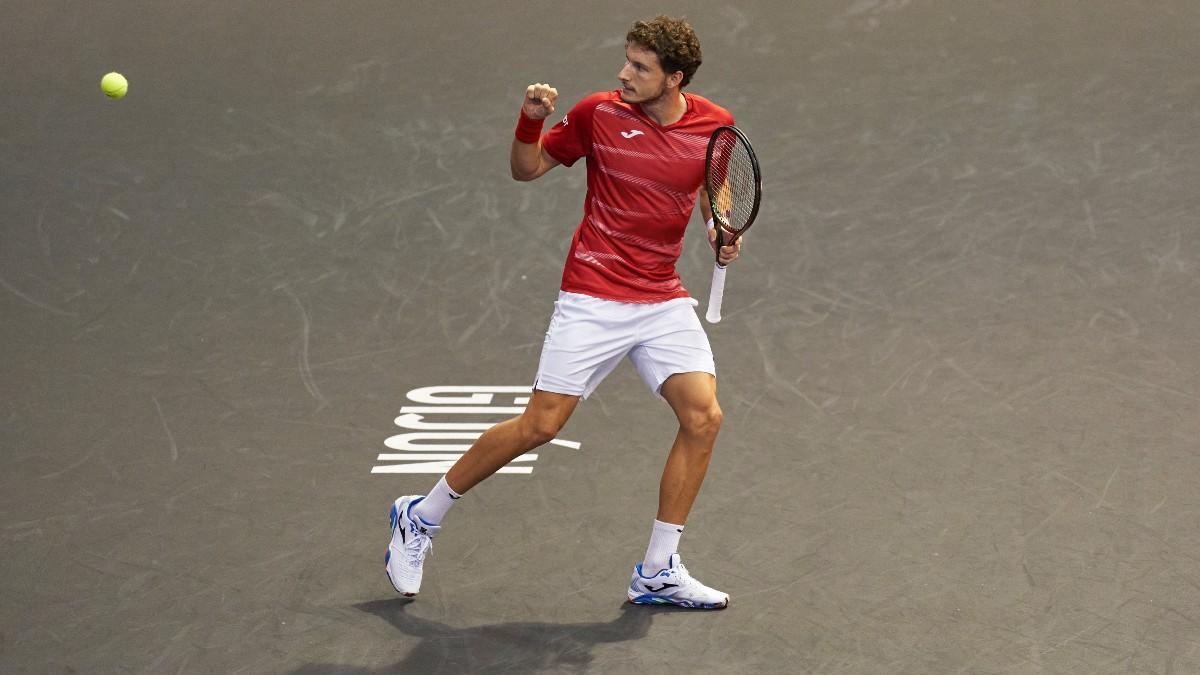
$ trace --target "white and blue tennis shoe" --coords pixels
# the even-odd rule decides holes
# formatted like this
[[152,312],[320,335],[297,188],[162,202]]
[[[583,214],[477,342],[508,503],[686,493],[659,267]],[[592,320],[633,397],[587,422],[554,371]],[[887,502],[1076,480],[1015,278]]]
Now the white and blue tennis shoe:
[[642,563],[636,564],[628,591],[628,598],[631,603],[643,605],[671,605],[695,609],[725,609],[730,602],[727,594],[704,585],[692,577],[682,563],[678,553],[673,553],[669,558],[669,567],[649,577],[643,576]]
[[423,564],[427,555],[432,549],[432,537],[440,530],[440,526],[428,524],[411,514],[412,507],[423,499],[423,495],[411,495],[396,499],[389,512],[391,539],[385,558],[386,571],[389,579],[397,592],[408,597],[416,596],[420,589],[423,572]]

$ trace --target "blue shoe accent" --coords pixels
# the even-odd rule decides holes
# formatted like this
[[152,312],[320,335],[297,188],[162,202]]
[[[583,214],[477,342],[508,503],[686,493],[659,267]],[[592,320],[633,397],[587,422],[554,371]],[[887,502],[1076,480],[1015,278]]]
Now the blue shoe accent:
[[413,507],[424,499],[424,495],[418,498],[411,501],[410,502],[406,510],[406,514],[405,515],[411,519],[413,518],[412,511]]
[[631,600],[632,603],[643,605],[662,605],[675,604],[663,598],[649,594],[643,594]]
[[[398,512],[394,504],[390,507],[389,514],[390,531],[394,534],[398,523]],[[387,565],[390,561],[390,556],[391,552],[390,547],[385,552],[384,563],[385,561],[385,571],[390,579],[390,572],[387,572]]]
[[727,605],[721,604],[701,603],[685,600],[674,600],[650,594],[644,594],[630,600],[631,603],[641,605],[666,605],[675,606],[692,609],[724,609]]
[[643,579],[653,579],[662,576],[669,576],[669,570],[665,569],[649,576],[646,576],[643,571],[642,563],[635,563],[635,571],[638,576]]

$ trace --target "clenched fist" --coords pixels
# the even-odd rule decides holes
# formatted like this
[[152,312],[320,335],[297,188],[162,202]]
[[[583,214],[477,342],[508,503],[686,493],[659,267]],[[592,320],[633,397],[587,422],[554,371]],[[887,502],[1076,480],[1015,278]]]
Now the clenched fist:
[[522,111],[527,117],[537,120],[545,119],[555,111],[555,104],[558,94],[557,90],[547,84],[538,83],[528,85],[522,107]]

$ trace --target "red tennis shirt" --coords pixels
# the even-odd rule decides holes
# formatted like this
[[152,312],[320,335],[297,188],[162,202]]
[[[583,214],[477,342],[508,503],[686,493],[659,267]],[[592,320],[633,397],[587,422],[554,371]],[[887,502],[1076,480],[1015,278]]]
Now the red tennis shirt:
[[568,167],[582,157],[587,157],[587,188],[583,218],[574,234],[563,273],[561,290],[622,302],[653,303],[689,296],[676,271],[676,262],[681,254],[684,233],[703,181],[705,153],[710,135],[719,126],[733,124],[731,113],[698,95],[684,93],[688,109],[680,120],[664,128],[644,113],[639,105],[622,102],[618,90],[592,94],[578,103],[541,138],[547,154]]

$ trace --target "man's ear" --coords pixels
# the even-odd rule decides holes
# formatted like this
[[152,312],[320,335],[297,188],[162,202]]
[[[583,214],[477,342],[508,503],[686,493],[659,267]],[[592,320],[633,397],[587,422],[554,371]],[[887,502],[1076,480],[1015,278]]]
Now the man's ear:
[[667,85],[672,88],[678,88],[683,80],[684,78],[684,73],[681,71],[676,71],[669,76],[667,81]]

